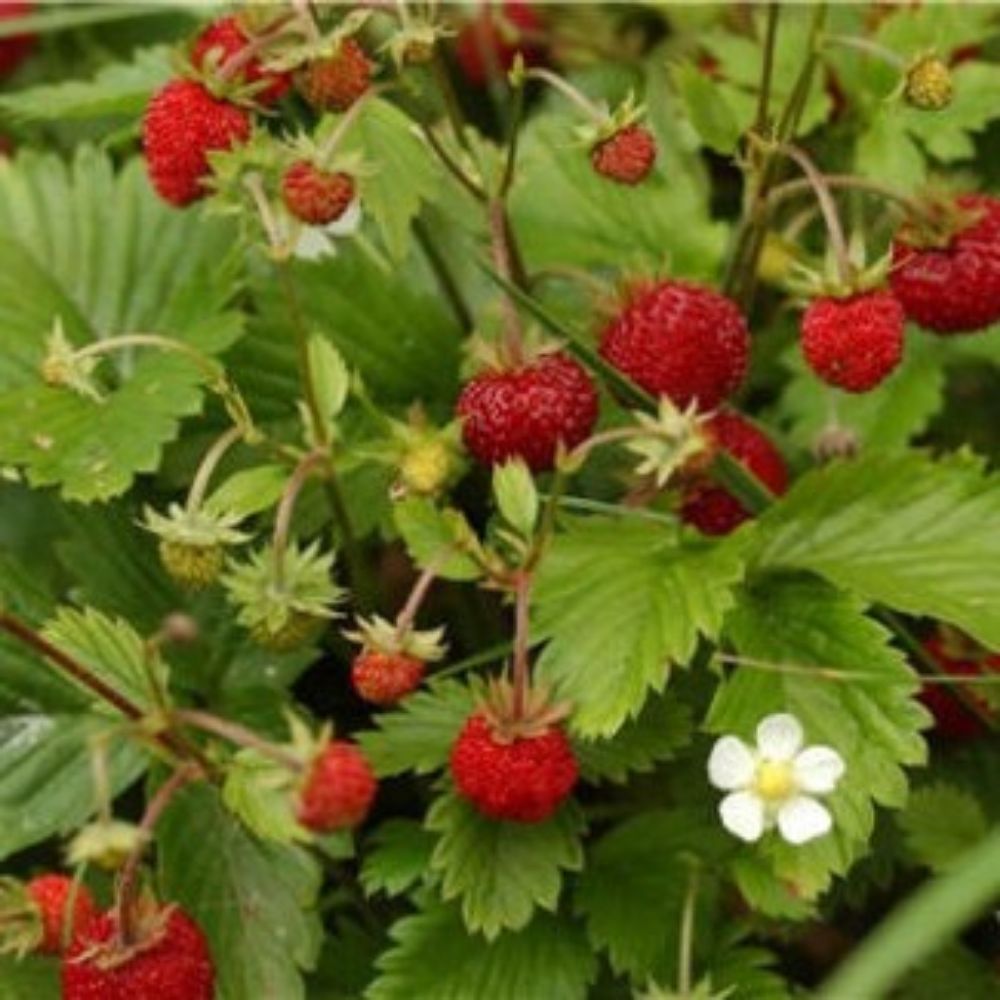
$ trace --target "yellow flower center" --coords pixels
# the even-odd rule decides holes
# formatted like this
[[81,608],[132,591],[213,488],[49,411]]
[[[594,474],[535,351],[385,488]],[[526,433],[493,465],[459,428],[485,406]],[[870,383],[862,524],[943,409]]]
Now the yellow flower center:
[[762,761],[758,764],[754,781],[755,790],[762,799],[769,801],[777,801],[789,798],[795,787],[791,764],[787,762]]
[[451,456],[448,447],[440,441],[430,440],[413,445],[403,457],[400,468],[401,477],[406,486],[415,493],[424,495],[436,493],[444,484],[450,472]]

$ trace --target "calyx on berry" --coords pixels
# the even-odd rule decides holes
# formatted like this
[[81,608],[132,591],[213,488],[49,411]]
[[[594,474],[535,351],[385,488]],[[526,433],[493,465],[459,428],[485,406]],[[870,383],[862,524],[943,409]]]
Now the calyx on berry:
[[95,911],[94,902],[87,887],[62,874],[45,874],[37,877],[26,883],[11,877],[0,877],[0,954],[11,954],[20,959],[31,953],[58,954],[90,923]]
[[636,469],[639,476],[654,476],[657,486],[662,488],[679,470],[689,471],[695,466],[708,465],[714,445],[713,437],[705,431],[705,426],[709,418],[697,410],[696,404],[692,402],[682,411],[667,396],[661,396],[656,416],[636,411],[634,415],[641,431],[626,442],[625,447],[642,459]]
[[223,569],[226,547],[242,544],[251,537],[235,528],[242,518],[234,514],[212,511],[200,506],[193,509],[174,503],[169,506],[165,516],[146,506],[142,526],[158,537],[160,558],[169,575],[181,585],[192,590],[202,589],[214,583]]
[[114,819],[101,819],[82,827],[68,844],[66,856],[68,862],[73,865],[92,864],[103,870],[113,872],[119,870],[133,853],[137,851],[149,840],[149,836],[136,824]]
[[357,616],[354,630],[344,630],[344,637],[359,644],[365,652],[375,652],[390,655],[401,655],[410,656],[425,663],[440,661],[447,652],[447,645],[443,642],[445,627],[427,630],[419,630],[405,624],[403,628],[377,615],[368,618]]
[[506,676],[490,678],[479,706],[479,712],[488,722],[495,741],[502,744],[541,735],[564,720],[570,714],[570,705],[565,702],[553,702],[548,689],[540,684],[529,685],[524,692],[522,705],[518,706],[514,683]]

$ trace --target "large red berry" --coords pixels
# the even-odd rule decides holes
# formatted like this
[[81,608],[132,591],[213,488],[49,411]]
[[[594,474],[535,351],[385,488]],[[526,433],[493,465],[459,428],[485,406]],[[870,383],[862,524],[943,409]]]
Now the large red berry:
[[62,961],[62,1000],[212,1000],[215,995],[215,972],[207,942],[198,925],[179,908],[173,907],[162,915],[162,923],[145,942],[141,942],[130,951],[116,948],[117,927],[113,914],[105,914],[96,919],[87,935],[81,936]]
[[345,741],[331,741],[318,755],[311,766],[299,800],[297,813],[299,822],[308,829],[322,833],[358,826],[366,817],[375,797],[377,786],[376,778],[367,760],[357,746]]
[[1000,200],[982,195],[968,195],[957,198],[958,209],[972,214],[973,220],[954,235],[947,246],[921,248],[909,243],[905,232],[897,235],[892,248],[891,286],[909,318],[929,330],[944,334],[970,332],[984,328],[1000,320]]
[[536,472],[553,467],[560,440],[569,449],[590,435],[598,414],[598,397],[592,379],[578,363],[563,352],[552,352],[517,369],[487,371],[472,379],[462,391],[455,410],[463,422],[463,438],[468,449],[478,460],[487,465],[502,463],[513,457],[520,457]]
[[293,216],[310,225],[326,225],[340,218],[354,199],[355,185],[353,178],[346,173],[322,170],[307,160],[298,160],[286,170],[282,180],[282,195],[285,206]]
[[526,66],[540,65],[546,61],[546,52],[542,37],[544,24],[533,6],[520,0],[505,0],[500,4],[482,4],[476,16],[463,25],[456,40],[456,58],[465,76],[472,85],[484,86],[494,73],[502,77],[513,67],[516,55],[520,53]]
[[621,129],[595,146],[591,153],[591,162],[597,173],[622,184],[635,185],[647,177],[653,166],[657,152],[655,139],[647,129],[639,125],[632,125]]
[[297,78],[298,88],[309,103],[319,110],[345,111],[370,88],[373,65],[357,41],[349,38],[343,40],[334,55],[317,59],[308,64]]
[[[947,739],[962,741],[974,739],[985,734],[986,730],[985,724],[950,691],[943,684],[925,684],[918,697],[934,716],[936,732]],[[978,660],[963,657],[950,647],[942,635],[934,634],[924,640],[923,646],[944,673],[957,677],[970,677],[983,675],[984,671],[1000,673],[1000,655],[992,654]],[[979,705],[986,711],[991,710],[987,702],[977,698]],[[974,688],[966,688],[972,698]]]
[[[48,874],[32,879],[25,887],[26,893],[37,907],[40,915],[43,935],[37,950],[46,954],[58,954],[63,951],[64,931],[67,942],[73,942],[81,934],[86,934],[97,913],[95,903],[88,889],[82,885],[77,885],[74,896],[74,883],[72,879],[60,874]],[[72,914],[67,924],[67,911],[73,897]]]
[[[217,20],[204,29],[195,40],[191,55],[192,64],[198,69],[202,69],[210,52],[217,52],[217,68],[239,53],[250,43],[250,39],[244,31],[236,17],[228,16]],[[288,73],[277,73],[266,71],[258,58],[252,58],[239,70],[239,78],[248,83],[268,81],[268,85],[255,92],[254,98],[263,104],[271,104],[280,99],[291,87],[291,79]]]
[[750,347],[750,336],[743,316],[732,301],[713,290],[686,281],[669,280],[638,288],[621,312],[611,321],[602,334],[600,352],[609,362],[650,393],[667,396],[681,409],[696,400],[700,410],[711,410],[739,387],[747,370]]
[[902,358],[905,317],[903,309],[893,294],[887,291],[871,291],[842,298],[822,297],[811,301],[803,316],[801,346],[808,365],[823,381],[850,392],[866,392],[881,383],[897,366]]
[[[38,40],[35,34],[24,34],[0,39],[0,79],[13,73],[30,54]],[[24,16],[33,12],[35,5],[31,0],[0,0],[0,21]]]
[[369,650],[360,653],[353,661],[351,675],[353,687],[362,699],[379,706],[388,706],[396,703],[419,686],[425,673],[425,664],[421,659],[402,653],[392,653]]
[[553,814],[572,791],[578,776],[578,764],[568,740],[560,727],[550,727],[538,735],[518,737],[507,741],[499,739],[484,714],[476,713],[467,720],[452,749],[450,764],[457,790],[484,814],[494,819],[530,823],[543,821]]
[[[781,454],[770,440],[757,426],[738,414],[723,410],[711,417],[706,424],[706,430],[717,448],[724,450],[747,468],[776,495],[784,494],[788,485],[787,469]],[[752,516],[737,498],[707,477],[699,477],[684,490],[681,509],[681,518],[707,535],[726,535]]]
[[185,79],[174,79],[165,85],[151,100],[145,115],[143,138],[147,167],[153,186],[163,199],[180,208],[205,196],[207,192],[204,182],[211,172],[206,154],[212,151],[228,149],[247,140],[252,129],[248,112],[234,104],[216,99],[200,83]]

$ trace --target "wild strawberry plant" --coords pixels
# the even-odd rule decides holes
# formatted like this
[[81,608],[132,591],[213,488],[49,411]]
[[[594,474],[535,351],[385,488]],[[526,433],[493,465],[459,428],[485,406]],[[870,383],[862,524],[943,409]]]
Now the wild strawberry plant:
[[988,908],[1000,894],[997,659],[1000,651],[1000,488],[992,471],[1000,309],[997,11],[992,5],[736,5],[322,4],[297,1],[236,7],[0,4],[0,474],[0,996],[82,1000],[404,1000],[996,996],[997,943]]

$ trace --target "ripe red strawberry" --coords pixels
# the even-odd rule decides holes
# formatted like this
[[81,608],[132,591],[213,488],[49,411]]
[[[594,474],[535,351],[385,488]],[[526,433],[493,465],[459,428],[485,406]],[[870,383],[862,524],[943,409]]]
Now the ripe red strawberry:
[[350,37],[342,41],[335,55],[317,59],[307,65],[297,78],[297,86],[307,101],[319,110],[345,111],[370,88],[373,65],[358,42]]
[[[0,78],[9,76],[19,67],[30,54],[38,40],[35,34],[26,34],[0,39]],[[0,21],[24,16],[34,12],[35,4],[29,0],[0,0]]]
[[860,293],[844,298],[821,297],[811,301],[803,316],[801,345],[806,361],[819,378],[846,391],[858,393],[869,391],[882,382],[897,366],[902,358],[905,317],[902,306],[891,292],[881,290]]
[[[788,483],[787,469],[780,453],[767,436],[755,425],[739,414],[729,411],[722,411],[712,416],[706,423],[706,431],[712,439],[716,448],[723,449],[744,465],[774,493],[780,495],[786,491]],[[713,482],[707,475],[697,478],[686,487],[682,500],[681,515],[683,520],[709,535],[726,535],[752,516],[733,495]]]
[[542,40],[544,24],[533,6],[520,0],[504,0],[500,5],[483,4],[474,18],[466,22],[459,31],[456,41],[455,56],[467,80],[475,86],[485,86],[493,72],[503,77],[512,67],[519,51],[527,66],[541,65],[546,61],[546,50]]
[[463,439],[470,452],[481,462],[488,465],[504,462],[514,456],[520,457],[536,472],[553,467],[559,441],[570,449],[590,435],[598,414],[598,396],[592,380],[585,370],[567,354],[558,351],[545,354],[519,368],[507,370],[490,369],[475,377],[463,388],[455,410],[463,422]]
[[370,703],[380,706],[388,706],[396,703],[419,686],[425,674],[425,663],[416,657],[400,653],[385,653],[373,651],[362,651],[353,661],[351,676],[353,687],[359,696]]
[[955,200],[959,210],[969,213],[973,219],[957,232],[945,247],[921,247],[914,245],[907,231],[898,232],[892,248],[893,267],[890,276],[891,287],[909,318],[929,330],[944,334],[970,332],[984,328],[1000,320],[1000,200],[983,195],[965,195]]
[[[230,16],[215,20],[201,32],[194,43],[191,55],[192,64],[198,69],[202,69],[210,52],[217,51],[217,67],[221,67],[228,60],[239,53],[251,42],[236,17]],[[268,80],[268,85],[254,94],[255,99],[265,105],[272,104],[281,98],[291,87],[291,79],[288,73],[276,73],[265,70],[259,59],[253,58],[240,69],[238,78],[247,83],[255,83]]]
[[543,821],[552,815],[572,791],[578,776],[578,764],[562,728],[551,726],[538,734],[501,739],[484,714],[477,712],[468,719],[452,749],[450,763],[457,790],[484,814],[494,819],[531,823]]
[[[951,691],[938,684],[925,684],[918,697],[934,716],[936,732],[948,740],[967,741],[984,735],[987,730],[983,722],[959,701]],[[990,654],[976,659],[970,645],[970,652],[966,654],[940,632],[925,638],[923,644],[925,649],[945,673],[954,676],[979,676],[986,672],[1000,672],[1000,655]],[[977,698],[980,705],[986,710],[990,709],[989,703]],[[974,693],[975,688],[966,688],[970,693]]]
[[[73,880],[63,875],[49,874],[34,878],[26,884],[25,889],[27,894],[37,907],[40,914],[42,927],[42,939],[37,948],[38,952],[53,955],[63,952],[64,928],[68,942],[74,942],[77,937],[88,932],[89,927],[97,915],[97,909],[89,890],[80,884],[73,895]],[[67,909],[73,896],[72,915],[67,929]]]
[[684,281],[668,280],[637,288],[623,309],[603,331],[600,352],[609,362],[650,393],[667,396],[682,410],[694,400],[702,411],[713,409],[740,386],[748,365],[751,338],[744,319],[734,303],[714,290]]
[[639,125],[628,125],[595,146],[591,153],[592,164],[597,173],[621,184],[635,185],[647,177],[653,166],[657,152],[655,139],[647,129]]
[[143,141],[148,170],[152,184],[162,198],[180,208],[205,196],[208,192],[203,183],[210,173],[207,154],[211,151],[228,149],[247,140],[250,135],[251,125],[248,113],[234,104],[216,99],[200,83],[185,79],[174,79],[165,85],[151,100],[145,115]]
[[308,829],[321,833],[355,827],[363,822],[374,800],[377,788],[376,778],[367,760],[358,747],[351,743],[339,740],[330,742],[322,749],[311,764],[304,786],[300,793],[297,814],[299,822]]
[[286,170],[282,179],[282,195],[285,206],[293,216],[310,225],[326,225],[340,218],[354,199],[355,185],[353,178],[346,173],[323,170],[307,160],[298,160]]
[[199,926],[178,907],[169,907],[158,912],[152,926],[142,933],[137,943],[126,945],[117,941],[117,923],[112,913],[99,916],[91,926],[88,934],[78,939],[62,961],[62,1000],[212,1000],[215,995],[215,972],[207,942]]

